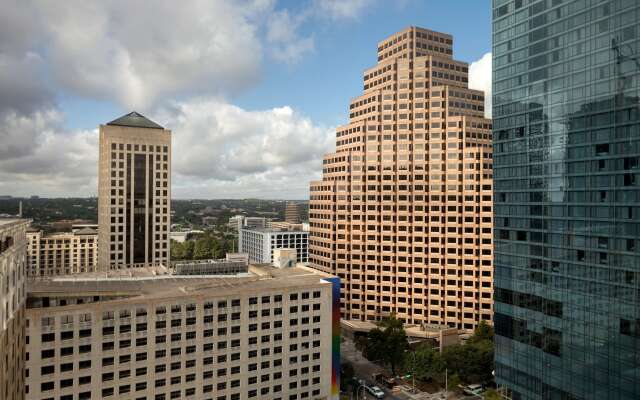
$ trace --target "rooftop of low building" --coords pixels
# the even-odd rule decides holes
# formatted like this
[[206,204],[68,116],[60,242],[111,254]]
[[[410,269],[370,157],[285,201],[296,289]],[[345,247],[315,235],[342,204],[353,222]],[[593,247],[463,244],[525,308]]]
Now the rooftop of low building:
[[152,267],[103,272],[85,273],[66,276],[29,278],[27,289],[30,297],[62,296],[121,296],[128,299],[133,297],[141,299],[156,298],[160,299],[189,296],[220,296],[267,292],[279,289],[317,286],[322,279],[331,277],[331,275],[302,266],[284,269],[275,268],[266,264],[250,265],[248,272],[234,275],[172,275],[165,267]]

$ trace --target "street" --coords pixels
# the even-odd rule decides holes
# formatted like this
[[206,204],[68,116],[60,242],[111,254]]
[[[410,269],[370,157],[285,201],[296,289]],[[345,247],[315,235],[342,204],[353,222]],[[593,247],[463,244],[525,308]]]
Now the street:
[[[374,385],[371,379],[372,374],[385,371],[381,367],[371,362],[361,355],[359,351],[355,348],[355,344],[350,340],[344,340],[341,344],[341,357],[345,360],[349,361],[354,367],[356,377],[367,382],[367,384]],[[407,397],[392,394],[384,387],[377,385],[379,387],[387,394],[383,399],[396,400],[405,400]],[[363,388],[360,391],[360,399],[368,399],[375,400],[375,398]],[[366,393],[364,397],[362,393]]]
[[[363,380],[370,386],[374,385],[371,378],[374,373],[384,372],[384,369],[378,365],[368,360],[357,350],[353,341],[346,339],[341,342],[341,358],[352,364],[356,378]],[[413,395],[409,395],[403,392],[392,394],[385,386],[374,384],[383,390],[387,394],[383,399],[390,400],[441,400],[445,398],[444,392],[430,393],[423,392]],[[480,398],[476,396],[457,395],[449,391],[447,399],[466,400],[477,400]],[[374,396],[369,393],[362,387],[359,392],[360,398],[353,397],[353,400],[360,400],[364,399],[371,400],[377,400]]]

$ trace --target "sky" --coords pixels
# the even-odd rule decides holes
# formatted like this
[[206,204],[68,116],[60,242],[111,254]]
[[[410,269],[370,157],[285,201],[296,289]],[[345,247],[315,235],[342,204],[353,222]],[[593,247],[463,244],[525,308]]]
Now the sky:
[[307,199],[309,182],[320,178],[322,155],[335,150],[335,128],[348,122],[348,101],[362,93],[363,71],[375,65],[377,42],[411,24],[454,35],[454,58],[470,64],[470,87],[491,91],[491,21],[490,0],[207,0],[171,1],[111,0],[92,2],[80,0],[4,0],[0,20],[0,195],[55,197],[85,197],[97,195],[98,126],[135,110],[173,131],[172,198],[234,198]]

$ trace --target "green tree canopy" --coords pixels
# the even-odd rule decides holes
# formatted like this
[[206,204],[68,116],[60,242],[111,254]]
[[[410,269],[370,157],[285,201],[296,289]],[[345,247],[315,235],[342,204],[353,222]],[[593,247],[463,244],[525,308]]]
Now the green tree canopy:
[[404,352],[408,346],[406,335],[401,322],[393,316],[380,322],[380,328],[376,328],[370,331],[367,337],[367,342],[365,348],[365,356],[370,360],[379,361],[391,368],[393,374],[396,375],[396,369],[402,362],[404,358]]
[[429,381],[439,376],[444,370],[444,365],[438,349],[433,347],[430,343],[422,343],[413,351],[407,352],[405,356],[405,362],[404,367],[405,371],[414,375],[415,379],[421,381]]

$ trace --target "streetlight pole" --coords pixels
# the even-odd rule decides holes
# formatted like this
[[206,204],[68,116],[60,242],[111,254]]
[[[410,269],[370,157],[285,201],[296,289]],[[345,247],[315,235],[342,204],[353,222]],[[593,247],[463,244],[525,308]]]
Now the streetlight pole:
[[412,375],[412,383],[414,395],[417,392],[415,384],[415,370],[416,364],[415,351],[416,350],[412,351],[413,358]]
[[449,398],[448,397],[448,368],[446,368],[445,371],[445,399]]
[[357,389],[356,394],[356,400],[360,400],[360,389],[365,388],[367,387],[364,384],[360,384]]

